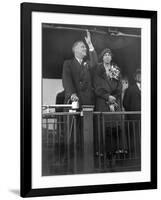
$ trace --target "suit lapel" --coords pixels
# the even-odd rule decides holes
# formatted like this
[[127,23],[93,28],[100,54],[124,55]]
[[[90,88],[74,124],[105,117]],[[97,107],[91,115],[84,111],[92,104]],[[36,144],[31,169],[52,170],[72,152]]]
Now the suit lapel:
[[109,88],[112,90],[112,86],[110,80],[110,79],[107,75],[104,67],[102,64],[101,69],[101,75],[102,77],[106,82]]
[[76,58],[73,58],[73,65],[77,67],[78,70],[80,68],[80,64]]
[[74,75],[80,74],[81,70],[81,68],[80,64],[75,57],[74,59],[73,57],[71,68],[72,66],[73,75],[76,76]]
[[141,92],[136,83],[135,85],[135,89],[137,94],[141,95]]

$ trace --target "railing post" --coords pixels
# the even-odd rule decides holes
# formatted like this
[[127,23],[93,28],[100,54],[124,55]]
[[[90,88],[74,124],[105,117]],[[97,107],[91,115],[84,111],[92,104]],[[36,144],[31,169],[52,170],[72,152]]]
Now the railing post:
[[84,150],[83,148],[84,156],[84,170],[86,173],[91,172],[93,171],[94,167],[94,149],[93,132],[93,112],[94,106],[83,106],[82,110],[83,112],[83,144]]

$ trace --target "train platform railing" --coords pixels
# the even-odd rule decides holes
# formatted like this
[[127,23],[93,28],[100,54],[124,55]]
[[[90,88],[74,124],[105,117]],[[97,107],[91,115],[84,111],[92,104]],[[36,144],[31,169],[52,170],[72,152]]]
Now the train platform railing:
[[139,112],[94,112],[92,106],[86,106],[79,112],[76,110],[68,112],[44,112],[42,118],[42,155],[43,175],[71,174],[84,173],[93,173],[119,171],[140,170],[141,168],[141,113]]
[[94,120],[95,124],[94,132],[95,150],[97,158],[97,165],[99,169],[104,169],[109,168],[114,171],[125,170],[141,170],[141,112],[115,112],[111,113],[103,112],[102,113],[98,112],[94,112]]

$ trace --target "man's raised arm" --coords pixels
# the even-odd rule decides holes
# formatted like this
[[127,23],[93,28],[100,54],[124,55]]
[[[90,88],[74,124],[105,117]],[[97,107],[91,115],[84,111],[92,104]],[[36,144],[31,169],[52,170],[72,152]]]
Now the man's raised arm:
[[98,57],[93,45],[91,40],[91,36],[89,31],[87,29],[87,37],[86,35],[85,40],[88,46],[89,50],[89,61],[90,67],[95,67],[98,63]]

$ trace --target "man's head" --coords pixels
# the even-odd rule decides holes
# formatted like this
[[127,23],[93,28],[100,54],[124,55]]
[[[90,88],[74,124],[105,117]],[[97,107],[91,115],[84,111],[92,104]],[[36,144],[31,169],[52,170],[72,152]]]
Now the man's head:
[[83,41],[76,41],[73,45],[72,50],[74,54],[77,58],[82,59],[87,55],[87,50],[86,46]]
[[141,70],[139,69],[137,69],[134,75],[134,77],[135,81],[141,83]]

